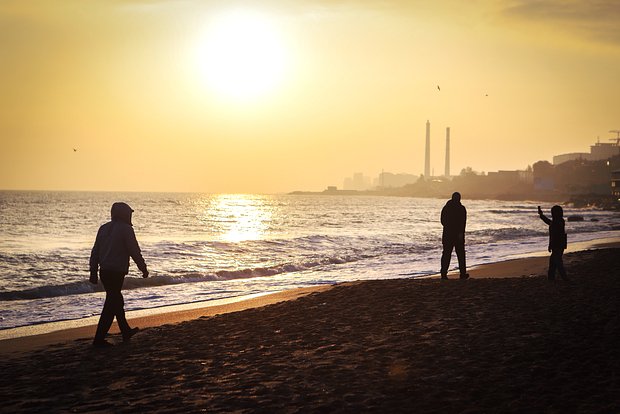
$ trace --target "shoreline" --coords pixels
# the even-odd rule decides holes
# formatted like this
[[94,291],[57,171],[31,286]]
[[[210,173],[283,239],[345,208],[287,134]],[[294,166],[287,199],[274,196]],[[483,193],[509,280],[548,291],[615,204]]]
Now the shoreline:
[[[343,283],[275,304],[144,329],[128,343],[121,343],[120,334],[108,338],[117,345],[106,349],[93,349],[88,338],[0,358],[0,393],[6,413],[55,412],[98,412],[167,414],[173,412],[310,412],[471,413],[475,412],[536,413],[580,412],[586,414],[620,412],[620,375],[618,297],[620,290],[620,248],[603,248],[569,253],[565,260],[571,281],[550,281],[541,274],[535,277],[473,278],[465,281],[403,278]],[[510,264],[523,263],[523,259],[515,259]]]
[[[266,306],[284,301],[291,301],[311,293],[321,292],[332,287],[334,285],[323,285],[270,293],[262,293],[231,298],[180,305],[173,305],[156,308],[127,312],[126,316],[131,325],[144,329],[183,322],[201,318]],[[94,337],[99,316],[95,316],[87,318],[67,321],[61,321],[15,328],[7,329],[4,337],[0,337],[0,355],[27,352],[45,347]],[[121,333],[115,320],[109,333],[113,335]]]
[[[196,309],[229,306],[238,302],[250,300],[264,296],[282,292],[280,291],[276,292],[267,292],[237,296],[226,298],[200,301],[181,304],[168,305],[150,308],[126,311],[126,317],[131,320],[136,319],[142,319],[150,316],[154,317],[160,314],[192,311]],[[84,318],[63,320],[42,323],[22,326],[0,330],[0,341],[8,339],[13,339],[21,337],[38,335],[51,333],[57,331],[96,325],[99,319],[99,315]]]
[[[189,321],[200,318],[241,311],[248,309],[262,307],[286,301],[293,301],[304,296],[329,290],[336,286],[363,283],[361,280],[331,285],[319,285],[270,293],[260,293],[229,298],[131,311],[127,312],[127,318],[134,327],[149,328]],[[87,318],[24,326],[0,331],[0,355],[26,352],[58,344],[65,344],[76,340],[93,339],[99,315]],[[489,278],[513,278],[541,276],[546,274],[548,263],[548,252],[534,252],[529,254],[506,258],[506,260],[478,265],[471,268],[469,272],[472,279]],[[620,238],[605,238],[573,243],[569,247],[565,253],[571,253],[591,250],[620,247]],[[435,274],[410,279],[415,280],[436,279],[440,275]],[[119,331],[115,321],[109,333],[118,335]],[[450,279],[459,279],[455,271],[448,274]]]

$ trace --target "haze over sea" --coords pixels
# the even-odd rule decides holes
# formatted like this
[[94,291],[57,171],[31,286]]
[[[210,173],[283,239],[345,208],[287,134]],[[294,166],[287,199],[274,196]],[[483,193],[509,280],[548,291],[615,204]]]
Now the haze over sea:
[[[24,192],[2,191],[0,195],[0,329],[98,315],[104,298],[101,284],[95,287],[88,282],[88,257],[99,226],[109,220],[110,205],[116,201],[125,201],[134,208],[133,225],[152,276],[144,280],[133,263],[125,280],[124,293],[127,310],[143,309],[354,280],[420,276],[438,273],[441,231],[439,213],[446,200],[411,198],[353,196],[243,195],[183,193]],[[517,255],[546,250],[547,228],[536,215],[537,202],[515,201],[469,200],[464,193],[463,203],[468,208],[467,245],[468,266],[502,260]],[[584,222],[567,222],[569,243],[618,235],[619,213],[596,210],[565,208],[565,215],[579,214],[585,217]]]

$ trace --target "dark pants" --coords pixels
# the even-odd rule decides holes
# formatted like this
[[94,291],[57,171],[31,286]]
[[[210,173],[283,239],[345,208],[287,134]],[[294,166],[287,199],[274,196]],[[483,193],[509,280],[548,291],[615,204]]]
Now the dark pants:
[[555,280],[556,269],[562,278],[562,279],[567,280],[567,275],[563,263],[563,255],[564,249],[552,249],[551,255],[549,259],[549,263],[548,278],[550,280]]
[[458,259],[460,275],[466,274],[466,265],[464,241],[463,237],[445,237],[445,235],[442,239],[443,249],[441,260],[441,275],[447,275],[451,259],[453,249],[455,250]]
[[128,332],[130,328],[125,317],[124,304],[124,300],[121,291],[125,275],[121,273],[102,270],[100,272],[100,279],[106,291],[106,297],[102,312],[99,320],[95,337],[95,341],[103,341],[111,326],[115,317],[122,333]]

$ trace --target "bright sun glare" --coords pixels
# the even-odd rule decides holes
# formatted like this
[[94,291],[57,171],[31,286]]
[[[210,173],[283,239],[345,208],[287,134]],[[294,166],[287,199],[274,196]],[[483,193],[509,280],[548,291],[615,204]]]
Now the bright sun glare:
[[236,195],[219,195],[214,200],[213,211],[218,212],[226,216],[226,220],[221,223],[222,239],[231,242],[239,242],[249,240],[260,240],[267,231],[272,214],[266,205],[264,198],[260,196]]
[[263,96],[277,87],[284,76],[286,64],[286,55],[281,36],[273,22],[268,16],[256,12],[237,10],[219,16],[211,21],[200,43],[199,58],[200,71],[209,88],[223,98],[237,100],[252,100]]

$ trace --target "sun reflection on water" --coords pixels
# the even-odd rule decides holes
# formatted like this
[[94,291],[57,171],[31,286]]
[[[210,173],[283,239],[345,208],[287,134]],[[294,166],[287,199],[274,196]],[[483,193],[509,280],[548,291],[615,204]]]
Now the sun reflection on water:
[[268,205],[263,197],[255,195],[233,195],[227,194],[216,196],[211,207],[222,219],[220,223],[221,237],[223,241],[234,242],[238,242],[250,240],[259,240],[264,238],[272,218],[272,212]]

